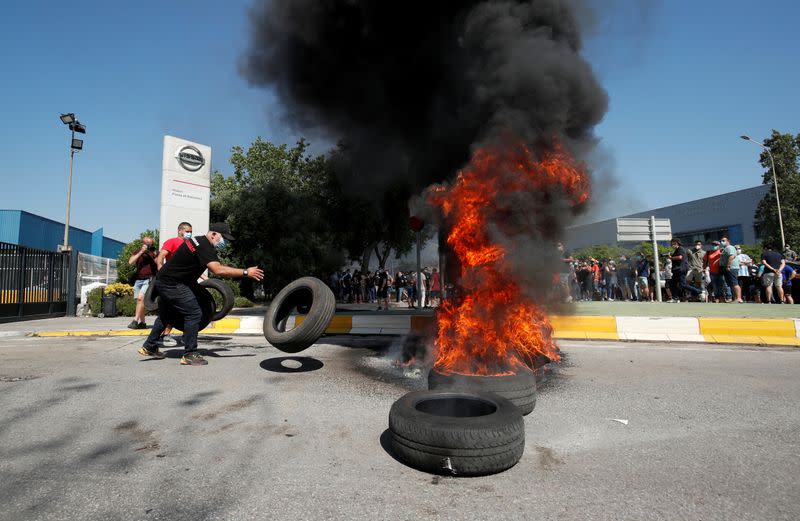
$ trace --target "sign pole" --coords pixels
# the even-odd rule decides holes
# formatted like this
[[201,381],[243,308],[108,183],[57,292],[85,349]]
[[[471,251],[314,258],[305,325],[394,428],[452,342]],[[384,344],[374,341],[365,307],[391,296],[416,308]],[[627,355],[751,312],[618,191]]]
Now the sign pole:
[[421,230],[416,232],[416,257],[417,295],[418,307],[422,310],[424,303],[422,299],[422,293],[423,287],[421,268]]
[[658,302],[662,302],[662,296],[660,283],[661,283],[660,271],[659,256],[656,234],[655,216],[650,216],[650,226],[654,257],[654,266],[656,298]]

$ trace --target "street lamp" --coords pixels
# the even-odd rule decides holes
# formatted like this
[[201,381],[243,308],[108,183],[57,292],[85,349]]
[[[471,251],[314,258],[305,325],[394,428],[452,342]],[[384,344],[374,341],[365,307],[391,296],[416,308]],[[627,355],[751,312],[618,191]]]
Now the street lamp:
[[73,160],[75,152],[83,149],[83,140],[74,138],[76,132],[86,134],[86,128],[76,118],[74,113],[67,113],[61,114],[60,118],[63,124],[68,125],[71,132],[70,157],[70,163],[66,213],[64,236],[64,240],[61,251],[69,251],[70,247],[68,242],[71,198],[71,192],[73,168]]
[[779,221],[779,225],[781,237],[781,251],[785,250],[785,239],[779,195],[777,176],[773,156],[772,156],[770,147],[761,142],[757,141],[746,135],[741,135],[741,139],[751,142],[760,146],[767,151],[771,161],[773,176],[773,181],[775,189],[777,208]]

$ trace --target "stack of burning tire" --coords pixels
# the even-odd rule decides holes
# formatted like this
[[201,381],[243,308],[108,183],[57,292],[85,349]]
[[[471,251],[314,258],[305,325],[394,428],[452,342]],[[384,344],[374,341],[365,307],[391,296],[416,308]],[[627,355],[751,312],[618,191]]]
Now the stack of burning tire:
[[487,376],[444,373],[435,368],[430,371],[428,379],[429,391],[412,392],[396,401],[390,410],[389,427],[392,448],[397,458],[413,467],[432,473],[465,476],[485,475],[504,471],[517,463],[523,455],[525,439],[523,416],[532,412],[536,402],[536,381],[534,372],[526,368],[518,368],[515,373]]
[[525,440],[524,422],[520,410],[508,400],[496,394],[487,392],[417,391],[405,395],[392,405],[389,416],[389,429],[392,448],[397,458],[411,466],[430,473],[460,476],[474,476],[498,473],[515,465],[523,455]]
[[516,373],[501,375],[484,376],[476,375],[448,374],[440,372],[434,367],[429,373],[428,386],[431,390],[471,391],[488,392],[497,394],[511,401],[520,411],[522,415],[529,415],[533,410],[536,403],[537,391],[535,374],[528,368],[518,368]]

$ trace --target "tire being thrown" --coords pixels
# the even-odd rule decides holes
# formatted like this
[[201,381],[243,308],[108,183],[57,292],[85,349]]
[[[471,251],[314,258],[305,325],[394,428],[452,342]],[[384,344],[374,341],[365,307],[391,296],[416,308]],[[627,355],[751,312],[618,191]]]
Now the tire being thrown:
[[506,399],[493,393],[477,392],[417,391],[403,396],[392,405],[389,415],[389,428],[391,445],[396,457],[410,466],[429,473],[459,476],[476,476],[498,473],[514,466],[522,457],[525,442],[524,421],[518,408]]
[[143,298],[143,304],[146,311],[149,312],[155,311],[159,309],[159,299],[155,291],[155,277],[151,277],[149,281],[148,287]]
[[[297,353],[313,345],[324,333],[331,321],[335,312],[336,304],[335,297],[329,287],[322,281],[313,277],[304,277],[294,281],[283,288],[272,301],[265,315],[263,326],[264,336],[269,343],[281,351],[289,353]],[[288,320],[293,313],[299,313],[299,310],[307,310],[307,314],[297,323],[294,328],[287,331],[286,327]]]
[[222,298],[222,304],[219,309],[217,309],[211,319],[213,321],[219,320],[225,317],[233,308],[235,299],[233,289],[222,280],[209,278],[200,282],[200,286],[206,289],[208,292],[215,291],[221,294]]
[[[211,323],[216,312],[216,304],[210,293],[206,290],[198,286],[193,291],[196,297],[202,313],[198,331],[202,331]],[[166,325],[170,325],[179,330],[184,332],[185,321],[185,317],[170,306],[163,299],[159,299],[159,315],[162,321]]]
[[477,391],[495,393],[507,399],[520,409],[521,414],[526,415],[531,413],[536,406],[537,391],[535,374],[527,369],[519,369],[516,374],[501,376],[483,376],[442,373],[432,368],[428,377],[428,387],[432,390],[447,390],[467,392]]

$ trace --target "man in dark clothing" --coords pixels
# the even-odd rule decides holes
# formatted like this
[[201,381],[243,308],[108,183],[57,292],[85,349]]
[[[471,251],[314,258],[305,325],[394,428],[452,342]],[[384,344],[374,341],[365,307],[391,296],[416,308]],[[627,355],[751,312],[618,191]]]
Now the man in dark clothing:
[[343,296],[343,301],[346,303],[352,303],[353,277],[348,267],[343,275],[340,280],[342,286]]
[[649,301],[650,299],[649,285],[650,267],[649,262],[645,256],[641,254],[637,254],[636,261],[636,279],[639,287],[640,297],[639,301]]
[[234,240],[226,223],[213,223],[205,235],[188,239],[177,249],[169,262],[158,272],[155,283],[155,289],[160,299],[159,316],[155,321],[150,334],[139,352],[142,356],[160,358],[165,356],[158,350],[158,341],[168,321],[162,314],[178,314],[184,317],[183,337],[185,353],[179,362],[183,365],[204,365],[208,363],[197,352],[197,338],[202,317],[202,310],[197,296],[198,292],[205,291],[196,281],[207,268],[218,277],[233,278],[248,277],[259,282],[263,277],[263,271],[256,266],[245,269],[229,267],[221,264],[215,251],[224,247],[227,240]]
[[389,275],[385,268],[382,265],[377,272],[377,290],[378,310],[389,310],[388,298],[389,280]]
[[394,278],[394,283],[396,302],[400,303],[404,295],[405,287],[407,283],[405,275],[401,271],[397,271]]
[[766,292],[766,303],[771,303],[773,290],[774,287],[778,297],[777,302],[780,303],[784,301],[782,273],[785,263],[784,257],[779,253],[772,249],[771,245],[766,245],[761,257],[761,264],[765,267],[761,279]]
[[689,291],[696,296],[701,295],[701,290],[686,283],[686,276],[689,268],[688,255],[685,249],[683,248],[679,239],[672,239],[671,244],[673,251],[670,256],[672,263],[672,277],[670,281],[671,287],[672,301],[681,301],[685,291]]

